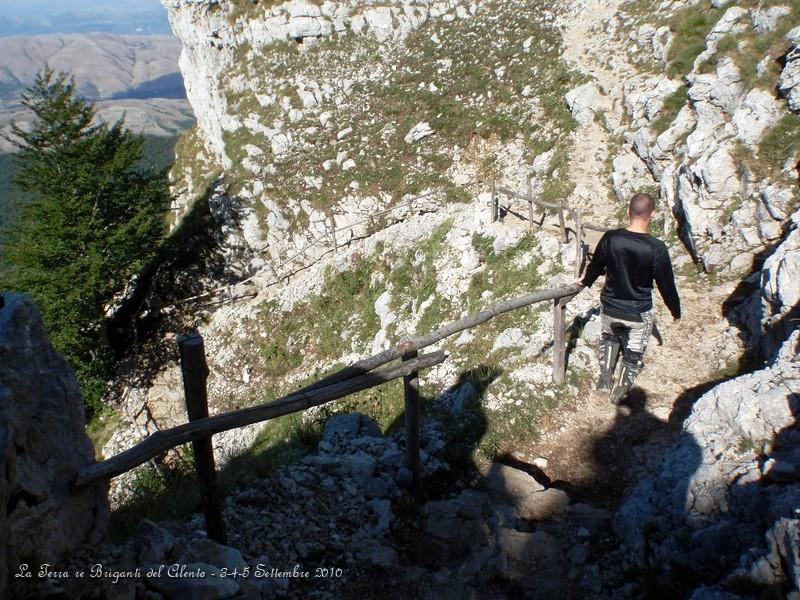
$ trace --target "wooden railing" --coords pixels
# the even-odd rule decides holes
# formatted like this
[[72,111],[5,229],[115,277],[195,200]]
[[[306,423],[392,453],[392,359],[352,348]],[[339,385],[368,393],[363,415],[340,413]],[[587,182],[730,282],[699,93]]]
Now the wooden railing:
[[[583,244],[583,230],[607,231],[609,228],[582,221],[582,212],[580,208],[574,209],[562,202],[558,204],[545,202],[534,197],[531,181],[528,177],[527,191],[524,195],[504,187],[498,187],[494,180],[490,181],[492,218],[493,222],[500,218],[500,208],[499,195],[503,194],[512,199],[520,199],[528,204],[529,228],[532,232],[535,223],[533,206],[556,211],[563,243],[569,243],[569,232],[566,225],[565,212],[569,214],[575,224],[576,235],[575,276],[577,278],[587,250]],[[376,219],[400,209],[406,209],[410,217],[417,202],[444,192],[450,189],[462,189],[476,185],[479,182],[472,182],[453,188],[438,188],[417,196],[409,197],[387,208],[372,214],[366,219],[337,228],[333,214],[329,215],[328,237],[313,238],[310,243],[283,259],[279,264],[271,266],[275,279],[264,286],[274,285],[291,275],[279,275],[285,267],[293,264],[315,247],[325,244],[331,244],[331,251],[337,251],[343,234],[365,224],[374,223]],[[221,293],[226,295],[223,302],[252,297],[252,293],[234,297],[234,288],[252,281],[257,276],[252,276],[175,302],[176,306],[214,296]],[[268,247],[264,246],[256,252],[261,255]]]
[[[584,243],[584,230],[591,230],[603,232],[610,230],[610,228],[583,221],[582,209],[578,208],[572,209],[562,201],[558,204],[545,202],[534,198],[530,179],[528,179],[527,194],[523,195],[506,188],[500,187],[498,191],[513,199],[520,199],[528,204],[529,229],[533,229],[534,222],[533,213],[534,204],[544,209],[556,210],[562,242],[566,245],[569,241],[569,233],[566,225],[565,212],[570,215],[575,225],[574,233],[575,247],[575,255],[574,276],[576,280],[580,275],[585,257],[588,251],[587,247]],[[493,205],[493,217],[499,214],[501,205],[493,187],[492,199]],[[544,210],[541,221],[544,222]]]
[[[173,448],[189,442],[193,444],[195,462],[209,537],[224,544],[225,536],[211,440],[213,434],[268,420],[325,404],[346,396],[403,377],[404,387],[407,464],[412,474],[414,490],[418,489],[420,480],[420,410],[418,388],[418,372],[444,362],[447,357],[442,350],[419,356],[418,351],[457,333],[477,326],[501,314],[541,302],[552,301],[554,333],[552,356],[552,375],[554,383],[563,384],[565,373],[566,341],[565,312],[567,303],[581,288],[577,283],[538,291],[492,305],[479,312],[449,323],[427,334],[405,340],[394,347],[361,360],[308,386],[268,403],[215,416],[208,416],[206,381],[208,374],[202,337],[195,333],[183,336],[178,339],[189,422],[169,429],[157,431],[135,446],[113,457],[80,469],[74,483],[75,487],[82,487],[120,475]],[[575,223],[576,263],[575,278],[579,276],[583,259],[583,229],[603,231],[607,228],[583,222],[580,209],[534,200],[529,183],[527,196],[493,185],[491,197],[493,220],[498,217],[500,208],[497,192],[529,202],[529,227],[533,227],[533,205],[557,211],[563,242],[569,242],[564,213],[569,213]],[[399,358],[399,365],[377,369]],[[286,261],[295,260],[307,247]],[[334,230],[332,234],[334,247],[337,243]],[[405,205],[412,210],[410,199]],[[397,205],[384,212],[388,212],[402,205]]]
[[[222,543],[225,537],[211,441],[213,434],[272,419],[324,404],[346,396],[402,377],[404,382],[407,464],[412,473],[414,489],[418,489],[420,478],[420,410],[418,392],[418,372],[444,362],[448,356],[441,350],[419,356],[418,351],[457,333],[477,326],[501,314],[544,301],[554,301],[553,379],[557,383],[563,383],[566,351],[564,317],[566,302],[580,290],[580,285],[572,285],[537,291],[492,305],[479,312],[449,323],[427,334],[407,339],[396,346],[361,360],[308,386],[268,403],[209,417],[206,390],[207,369],[202,338],[197,334],[182,336],[178,340],[189,422],[169,429],[157,431],[135,446],[113,457],[82,468],[78,471],[74,484],[78,488],[118,476],[171,449],[189,442],[193,443],[195,461],[209,536]],[[377,368],[399,359],[400,365]]]

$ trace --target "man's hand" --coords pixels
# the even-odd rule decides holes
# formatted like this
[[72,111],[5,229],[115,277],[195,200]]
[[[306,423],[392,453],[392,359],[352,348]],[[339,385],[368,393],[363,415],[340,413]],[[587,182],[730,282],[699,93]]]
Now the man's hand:
[[571,285],[579,287],[581,289],[583,289],[585,287],[587,287],[579,280],[574,280]]

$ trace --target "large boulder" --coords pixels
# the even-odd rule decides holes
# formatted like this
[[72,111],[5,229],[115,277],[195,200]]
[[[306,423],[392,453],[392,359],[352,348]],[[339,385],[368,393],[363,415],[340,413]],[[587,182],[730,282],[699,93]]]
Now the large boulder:
[[620,202],[625,202],[635,193],[645,188],[653,185],[653,179],[648,170],[648,166],[631,150],[623,149],[613,160],[612,183],[615,194]]
[[569,91],[565,96],[565,101],[575,120],[580,126],[587,126],[591,124],[599,110],[607,104],[607,100],[602,96],[597,84],[590,82],[581,85]]
[[640,562],[681,565],[709,584],[739,564],[747,568],[752,579],[764,583],[766,572],[775,581],[796,582],[797,518],[795,511],[800,493],[800,480],[793,476],[800,466],[800,436],[795,426],[800,410],[800,362],[797,355],[800,332],[796,332],[785,342],[775,362],[767,368],[731,380],[714,387],[697,401],[676,443],[655,466],[651,476],[643,479],[624,502],[614,518],[614,528]]
[[381,432],[380,427],[374,419],[359,413],[353,412],[351,413],[339,413],[332,416],[328,419],[325,425],[323,435],[323,440],[330,443],[343,439],[346,440],[355,439],[361,437],[381,437]]
[[624,91],[625,106],[635,127],[646,126],[656,118],[662,110],[666,99],[680,88],[682,84],[677,80],[672,80],[662,76],[653,76],[645,74],[635,76],[626,80],[623,87]]
[[740,107],[736,109],[732,119],[737,132],[737,138],[749,146],[755,147],[765,132],[779,121],[784,111],[779,102],[766,90],[754,88],[744,98]]
[[493,463],[484,474],[484,483],[492,496],[509,502],[519,517],[528,520],[545,520],[559,517],[564,513],[569,503],[569,498],[564,491],[552,488],[546,489],[529,474],[519,469],[499,463]]
[[0,459],[4,464],[0,472],[0,537],[0,579],[23,562],[37,568],[40,563],[62,564],[80,544],[97,542],[101,538],[107,525],[109,514],[105,485],[97,485],[78,490],[71,489],[78,468],[94,463],[93,447],[85,432],[84,404],[73,370],[49,343],[38,308],[28,296],[16,294],[1,294],[0,299],[0,450]]
[[[797,320],[800,315],[800,231],[797,227],[800,222],[800,211],[796,211],[788,220],[791,229],[766,260],[757,276],[760,284],[748,299],[740,304],[732,314],[733,318],[744,332],[752,351],[768,361],[774,357],[784,341],[797,327]],[[765,195],[764,202],[770,211],[780,211],[780,199],[773,195]]]

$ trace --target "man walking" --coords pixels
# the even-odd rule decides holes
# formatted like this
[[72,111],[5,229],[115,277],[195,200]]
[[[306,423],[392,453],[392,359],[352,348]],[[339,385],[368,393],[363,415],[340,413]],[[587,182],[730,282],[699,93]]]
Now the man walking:
[[[639,193],[633,196],[628,207],[629,227],[606,232],[600,240],[580,285],[589,288],[605,270],[605,283],[601,293],[601,313],[602,333],[599,350],[601,373],[598,385],[600,391],[611,391],[611,403],[618,404],[626,396],[643,365],[643,357],[653,326],[652,288],[654,280],[666,305],[676,321],[681,317],[680,302],[666,245],[647,233],[655,210],[655,202],[649,194]],[[621,344],[623,351],[623,359],[618,383],[612,388],[612,381]]]

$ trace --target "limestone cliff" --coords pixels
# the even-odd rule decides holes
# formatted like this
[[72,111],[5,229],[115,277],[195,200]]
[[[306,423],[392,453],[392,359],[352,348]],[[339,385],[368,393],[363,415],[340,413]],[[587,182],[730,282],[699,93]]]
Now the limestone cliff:
[[[339,228],[338,244],[367,234],[366,218],[410,195],[425,195],[429,203],[466,197],[464,185],[473,181],[475,168],[462,162],[480,162],[488,154],[469,142],[477,134],[501,142],[517,141],[516,154],[528,154],[527,172],[535,155],[566,142],[562,129],[535,126],[537,116],[566,116],[560,99],[569,75],[559,62],[543,69],[541,58],[559,47],[552,12],[545,10],[538,22],[522,18],[521,3],[399,2],[389,3],[353,2],[316,4],[298,1],[268,5],[226,0],[222,2],[165,1],[174,30],[184,45],[180,61],[189,99],[198,117],[197,133],[180,144],[173,178],[178,215],[198,197],[211,193],[211,209],[220,222],[225,245],[239,258],[244,271],[252,273],[271,261],[273,267]],[[474,39],[487,46],[478,66],[459,62],[459,57],[474,48]],[[516,163],[501,165],[518,185],[523,185],[528,174]],[[315,247],[295,260],[306,265],[318,258],[322,249]],[[540,77],[539,85],[524,84],[529,77]],[[462,160],[469,147],[474,151]]]
[[[626,131],[624,145],[614,161],[615,192],[622,197],[633,187],[649,182],[657,188],[666,207],[677,217],[683,239],[704,268],[746,276],[754,268],[754,257],[778,243],[791,225],[789,218],[798,205],[797,186],[798,175],[797,156],[787,148],[792,144],[779,136],[791,136],[796,120],[797,46],[798,40],[797,17],[787,5],[768,6],[749,2],[719,3],[707,9],[702,2],[682,11],[708,20],[705,37],[690,42],[702,49],[684,72],[671,67],[666,54],[676,34],[666,24],[657,29],[651,21],[675,23],[675,8],[659,8],[654,15],[635,20],[625,28],[633,42],[630,49],[639,52],[639,62],[647,71],[665,69],[668,75],[641,74],[626,81],[625,105],[632,124]],[[677,43],[686,43],[685,34]]]

